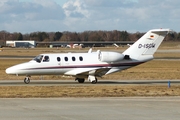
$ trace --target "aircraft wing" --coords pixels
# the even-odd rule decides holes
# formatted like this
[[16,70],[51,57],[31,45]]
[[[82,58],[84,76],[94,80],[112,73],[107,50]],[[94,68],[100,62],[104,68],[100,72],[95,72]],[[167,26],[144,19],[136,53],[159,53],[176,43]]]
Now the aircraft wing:
[[86,76],[90,75],[101,76],[106,74],[111,68],[76,68],[78,69],[74,69],[65,73],[65,75],[76,76]]

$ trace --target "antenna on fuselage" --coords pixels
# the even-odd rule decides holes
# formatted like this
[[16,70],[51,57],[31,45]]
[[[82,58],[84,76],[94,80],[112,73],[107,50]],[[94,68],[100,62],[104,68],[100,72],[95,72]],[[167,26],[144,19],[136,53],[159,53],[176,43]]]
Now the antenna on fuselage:
[[88,52],[88,53],[92,53],[92,48],[90,48]]

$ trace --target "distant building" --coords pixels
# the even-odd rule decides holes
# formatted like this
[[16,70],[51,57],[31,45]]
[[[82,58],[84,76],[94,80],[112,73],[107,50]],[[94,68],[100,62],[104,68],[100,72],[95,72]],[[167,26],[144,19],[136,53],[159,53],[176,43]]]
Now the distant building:
[[36,47],[36,42],[34,41],[6,41],[6,46],[13,47],[21,47],[28,48],[32,48]]

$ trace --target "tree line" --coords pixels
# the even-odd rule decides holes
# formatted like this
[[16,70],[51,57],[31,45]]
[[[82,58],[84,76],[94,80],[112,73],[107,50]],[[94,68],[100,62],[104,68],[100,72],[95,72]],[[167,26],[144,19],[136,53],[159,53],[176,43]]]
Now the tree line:
[[[141,36],[145,34],[146,33],[135,32],[137,33],[130,33],[126,31],[122,31],[115,30],[111,31],[93,31],[75,32],[70,32],[66,31],[62,32],[33,32],[29,34],[24,34],[17,32],[12,33],[5,31],[0,31],[0,41],[13,40],[34,40],[39,42],[43,42],[64,41],[101,41],[134,41],[138,40]],[[168,35],[165,39],[165,41],[180,41],[180,33],[175,32],[168,34]]]

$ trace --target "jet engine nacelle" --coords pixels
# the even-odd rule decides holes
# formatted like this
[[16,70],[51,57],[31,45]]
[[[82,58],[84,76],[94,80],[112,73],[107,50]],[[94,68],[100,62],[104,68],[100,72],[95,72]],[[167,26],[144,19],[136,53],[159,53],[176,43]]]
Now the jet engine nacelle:
[[116,62],[124,59],[124,55],[117,52],[104,52],[98,51],[98,59],[103,62]]

